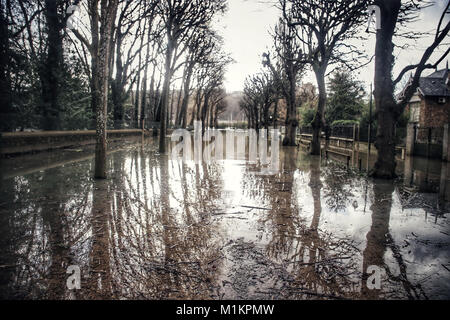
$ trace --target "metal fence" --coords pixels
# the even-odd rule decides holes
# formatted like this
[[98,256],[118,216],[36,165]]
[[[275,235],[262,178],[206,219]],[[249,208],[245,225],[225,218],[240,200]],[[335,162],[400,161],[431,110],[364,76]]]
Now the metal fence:
[[307,127],[299,127],[299,133],[302,134],[313,134],[313,128],[309,126]]
[[[365,142],[369,142],[369,130],[368,126],[360,126],[360,127],[353,125],[342,125],[340,126],[334,126],[330,128],[330,137],[334,137],[348,139],[353,139],[356,141]],[[397,127],[395,133],[396,146],[406,146],[406,139],[407,131],[405,127]],[[375,143],[376,140],[377,128],[372,125],[370,135],[370,143]],[[310,126],[306,127],[300,127],[299,130],[300,134],[312,134],[314,129]],[[433,131],[433,137],[437,134]]]
[[347,125],[345,126],[335,126],[331,127],[330,134],[331,137],[336,137],[350,139],[357,138],[357,131],[356,133],[357,128],[356,128],[352,125]]
[[[361,127],[360,128],[359,137],[359,141],[362,142],[368,142],[369,140],[369,130],[368,126],[363,126]],[[376,139],[376,133],[377,129],[375,127],[371,126],[370,133],[370,143],[375,143]]]

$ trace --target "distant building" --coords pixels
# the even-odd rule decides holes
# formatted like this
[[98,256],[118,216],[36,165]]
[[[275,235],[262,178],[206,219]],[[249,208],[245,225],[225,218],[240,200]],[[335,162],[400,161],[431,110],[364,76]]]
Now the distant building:
[[429,75],[421,78],[420,77],[419,86],[416,92],[409,102],[406,109],[410,111],[410,122],[418,124],[421,127],[441,127],[450,122],[450,74],[447,63],[447,68],[436,71]]

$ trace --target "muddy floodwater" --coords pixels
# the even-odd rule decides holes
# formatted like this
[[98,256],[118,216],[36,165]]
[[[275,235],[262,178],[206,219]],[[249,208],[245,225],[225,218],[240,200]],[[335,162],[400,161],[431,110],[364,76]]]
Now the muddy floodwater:
[[[404,178],[395,182],[367,179],[364,173],[348,168],[338,159],[324,159],[309,155],[299,147],[280,147],[279,172],[262,175],[259,163],[245,159],[228,159],[194,162],[171,158],[171,142],[168,154],[158,154],[156,141],[147,138],[142,145],[139,141],[112,146],[108,156],[109,180],[93,181],[93,149],[74,149],[3,159],[1,164],[0,225],[0,297],[4,299],[450,299],[450,225],[448,215],[450,195],[450,164],[410,158],[399,162],[398,169]],[[69,290],[67,283],[69,266],[78,266],[80,271],[80,289]],[[379,289],[373,280],[379,273]]]

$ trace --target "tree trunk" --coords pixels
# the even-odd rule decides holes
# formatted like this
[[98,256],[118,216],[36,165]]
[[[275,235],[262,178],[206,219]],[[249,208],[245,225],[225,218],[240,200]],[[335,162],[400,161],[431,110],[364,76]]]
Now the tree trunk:
[[156,110],[155,101],[156,103],[155,91],[154,87],[155,83],[155,75],[156,67],[154,67],[152,72],[152,76],[150,81],[149,96],[149,108],[150,108],[149,112],[148,112],[151,118],[151,121],[154,121],[155,117],[155,108]]
[[154,118],[156,122],[160,122],[161,116],[161,110],[162,92],[160,91],[161,87],[161,79],[159,79],[157,87],[155,93],[155,102],[154,100],[155,106],[155,118]]
[[181,84],[178,93],[176,107],[175,116],[175,120],[174,124],[178,126],[179,121],[180,121],[179,117],[181,105],[182,92],[183,88],[183,84]]
[[176,93],[175,86],[172,87],[171,99],[170,106],[170,110],[169,115],[167,121],[167,125],[168,127],[172,125],[173,121],[173,111],[176,98]]
[[198,121],[200,121],[201,118],[200,113],[202,98],[201,91],[199,88],[197,91],[196,98],[196,102],[195,119]]
[[212,128],[214,127],[214,116],[215,106],[214,104],[210,106],[210,112],[209,123],[209,127]]
[[310,152],[313,155],[320,155],[321,146],[320,137],[321,130],[324,125],[324,114],[326,102],[326,95],[325,72],[325,67],[315,67],[314,70],[316,78],[318,85],[319,93],[318,106],[316,112],[315,117],[312,124],[313,130],[313,135]]
[[364,299],[378,299],[381,292],[377,289],[369,289],[367,286],[367,280],[370,275],[367,271],[370,266],[378,266],[380,267],[384,265],[384,257],[388,244],[389,225],[392,202],[392,195],[394,191],[394,185],[391,183],[383,183],[380,181],[375,180],[373,187],[373,192],[374,196],[373,203],[371,207],[372,215],[372,221],[370,229],[366,236],[366,247],[363,252],[363,261],[362,265],[363,269],[362,287],[361,292]]
[[134,114],[135,128],[139,128],[140,110],[140,85],[141,81],[140,78],[141,76],[139,72],[137,77],[136,84],[135,101],[134,106]]
[[296,146],[296,130],[298,126],[297,114],[296,109],[296,80],[293,72],[291,70],[291,75],[289,81],[290,82],[289,87],[289,98],[287,102],[288,106],[286,121],[286,132],[285,136],[283,140],[283,146]]
[[62,26],[58,14],[58,6],[57,1],[45,0],[45,13],[48,37],[47,40],[47,53],[40,74],[42,86],[42,112],[41,127],[45,130],[56,130],[61,129],[61,123],[60,116],[61,108],[59,99],[61,88],[63,61],[63,41],[61,31]]
[[395,169],[396,165],[395,158],[395,128],[397,120],[396,107],[396,103],[393,95],[394,89],[392,78],[392,69],[394,61],[392,40],[396,25],[401,4],[401,0],[380,0],[375,3],[381,8],[381,21],[382,29],[377,30],[375,56],[375,66],[374,97],[378,123],[376,143],[375,143],[378,153],[377,160],[371,175],[374,177],[390,179],[395,178]]
[[123,107],[124,99],[123,76],[124,69],[123,67],[121,51],[122,41],[122,37],[120,34],[117,38],[116,49],[116,75],[115,79],[111,82],[111,95],[113,107],[113,114],[114,126],[116,129],[120,129],[123,127],[124,113],[124,105]]
[[187,110],[189,102],[190,95],[189,95],[191,79],[192,77],[192,72],[193,68],[189,67],[187,71],[186,77],[184,83],[184,87],[183,91],[184,95],[182,102],[178,119],[177,125],[182,125],[182,128],[186,128],[187,116]]
[[214,115],[213,126],[214,128],[218,128],[218,111],[217,104],[215,110]]
[[169,100],[169,95],[171,75],[171,64],[173,53],[175,46],[174,40],[169,37],[168,41],[166,54],[165,61],[165,74],[160,107],[161,108],[160,123],[160,130],[159,153],[165,153],[166,149],[165,140],[167,129],[166,123],[167,119],[167,112]]
[[118,0],[111,0],[107,3],[102,2],[102,12],[100,30],[100,35],[98,32],[98,24],[99,20],[98,13],[98,1],[92,1],[90,11],[91,16],[92,39],[92,81],[91,85],[92,97],[91,105],[95,111],[96,127],[95,169],[95,178],[100,179],[106,179],[107,175],[106,172],[107,132],[106,134],[107,120],[108,90],[110,46],[111,30],[112,23],[114,23],[118,4]]
[[273,126],[275,130],[277,127],[278,110],[279,99],[277,98],[275,103],[273,117]]
[[253,116],[254,114],[253,128],[257,131],[259,131],[259,124],[260,122],[258,110],[258,106],[255,104],[253,107]]
[[[175,116],[175,126],[180,126],[182,122],[181,106],[182,100],[182,96],[183,88],[185,87],[185,83],[187,80],[187,72],[188,66],[186,66],[183,71],[182,81],[180,86],[176,109]],[[187,58],[185,63],[188,63],[188,59]]]
[[144,120],[146,119],[147,107],[147,92],[148,74],[148,70],[150,55],[150,46],[152,34],[151,29],[151,20],[149,20],[148,35],[147,40],[146,51],[145,64],[143,80],[142,87],[142,93],[141,114],[141,119]]
[[8,22],[6,16],[6,8],[4,0],[0,0],[0,132],[13,130],[15,126],[15,122],[12,118],[12,112],[13,114],[11,99],[11,83],[8,70],[9,60],[9,41]]
[[[147,82],[148,82],[146,73],[144,70],[144,78],[142,82],[141,97],[142,102],[141,100],[140,120],[141,118],[140,125],[142,126],[142,121],[146,118],[147,100]],[[140,128],[143,129],[142,127]]]
[[204,97],[203,106],[201,112],[202,131],[202,135],[204,134],[206,127],[207,115],[209,99],[209,93],[205,93]]
[[267,102],[263,111],[264,115],[264,126],[267,131],[269,127],[269,114],[270,104],[268,103]]

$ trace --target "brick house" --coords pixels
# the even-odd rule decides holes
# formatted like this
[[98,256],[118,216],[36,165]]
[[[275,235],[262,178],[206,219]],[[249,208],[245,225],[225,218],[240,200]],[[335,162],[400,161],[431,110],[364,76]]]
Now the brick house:
[[421,77],[417,91],[408,104],[406,109],[410,111],[410,122],[418,124],[419,127],[441,127],[450,122],[450,74],[447,63],[446,69],[438,70],[427,76]]

